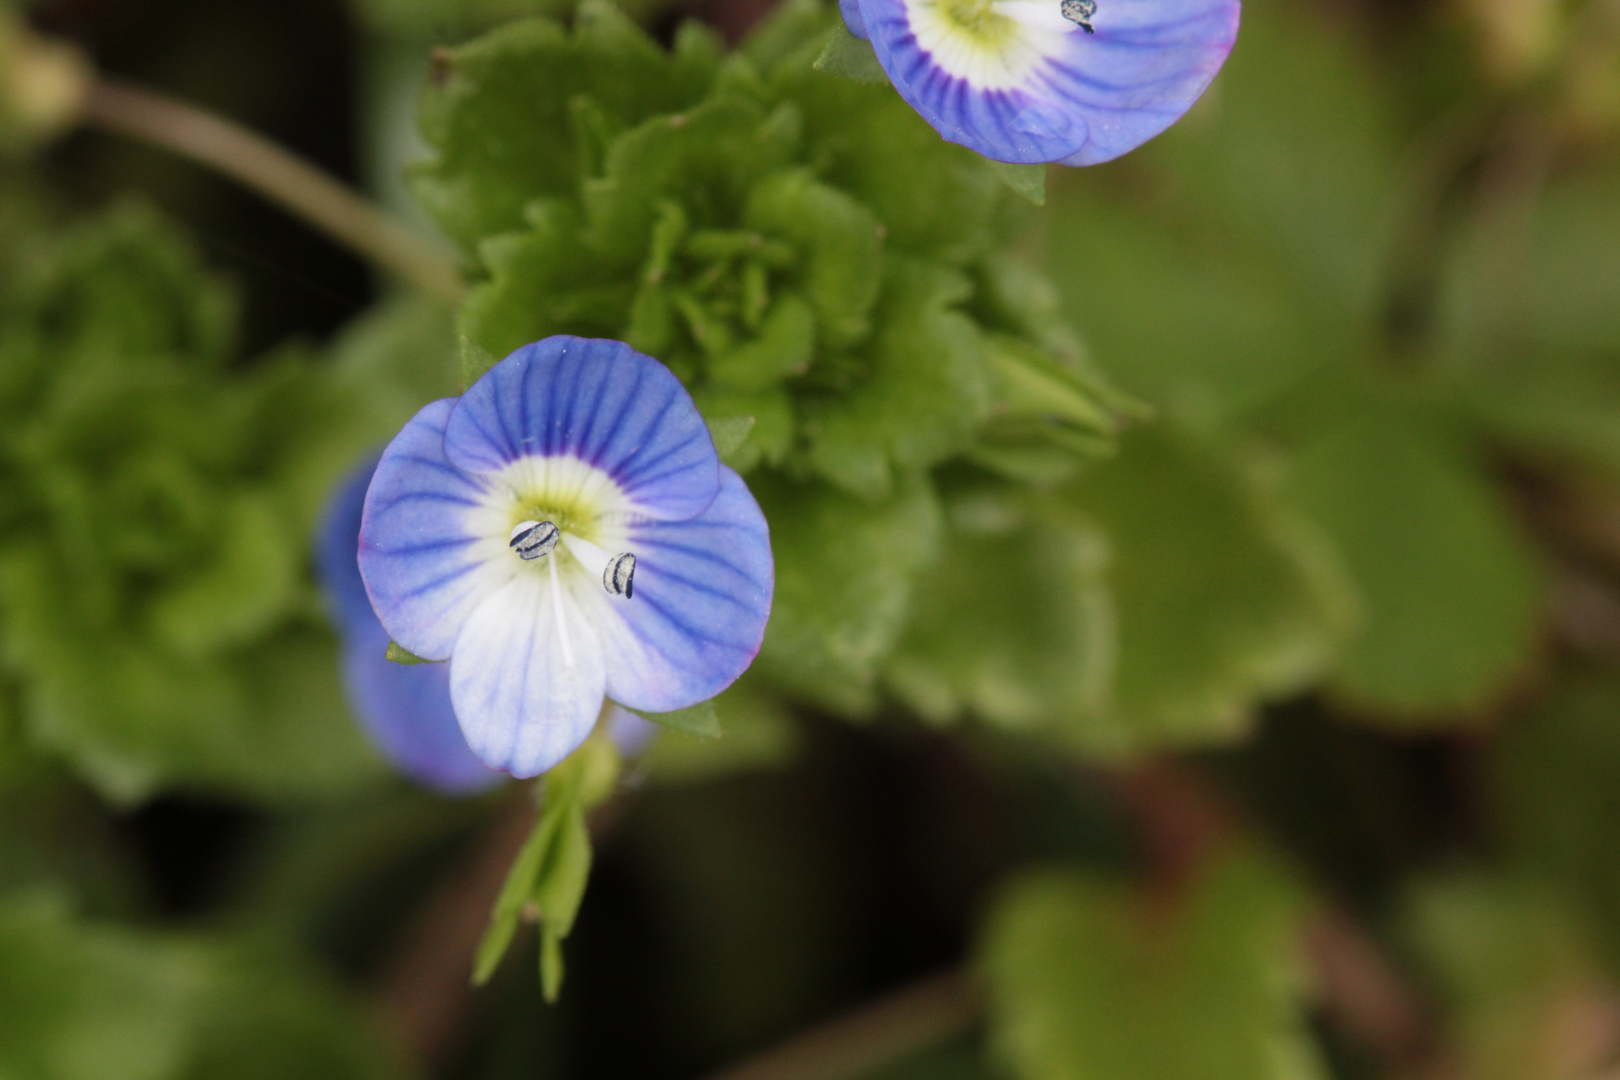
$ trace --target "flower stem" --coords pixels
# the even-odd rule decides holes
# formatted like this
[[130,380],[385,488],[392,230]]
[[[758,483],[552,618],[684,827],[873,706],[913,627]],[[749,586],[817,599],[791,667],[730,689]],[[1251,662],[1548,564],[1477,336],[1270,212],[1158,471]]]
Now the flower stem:
[[83,104],[83,117],[88,123],[151,143],[190,158],[237,180],[381,267],[427,293],[455,302],[461,299],[465,289],[452,259],[405,225],[387,215],[328,174],[271,141],[219,115],[125,81],[102,77],[93,82]]
[[968,1029],[981,1016],[981,1001],[963,970],[949,970],[911,985],[809,1031],[712,1077],[708,1080],[845,1080],[863,1075],[942,1042]]

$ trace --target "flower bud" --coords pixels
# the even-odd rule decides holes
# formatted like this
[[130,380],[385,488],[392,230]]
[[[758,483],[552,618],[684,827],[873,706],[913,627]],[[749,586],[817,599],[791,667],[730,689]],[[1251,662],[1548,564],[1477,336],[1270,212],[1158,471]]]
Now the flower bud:
[[59,135],[76,122],[93,77],[93,66],[81,50],[70,43],[41,36],[29,29],[14,13],[0,13],[0,150],[24,148]]

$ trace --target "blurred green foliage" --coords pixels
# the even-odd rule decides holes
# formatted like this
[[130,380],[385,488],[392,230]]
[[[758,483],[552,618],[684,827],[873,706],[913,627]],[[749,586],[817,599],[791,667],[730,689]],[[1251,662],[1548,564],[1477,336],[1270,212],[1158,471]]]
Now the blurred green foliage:
[[[1308,984],[1298,929],[1326,892],[1353,897],[1373,939],[1429,998],[1447,1080],[1590,1080],[1620,1053],[1620,832],[1620,161],[1602,79],[1620,57],[1614,2],[1378,5],[1249,0],[1237,51],[1204,102],[1163,137],[1110,166],[1051,171],[1041,211],[1011,191],[1004,170],[940,139],[848,52],[831,7],[789,0],[734,51],[696,22],[637,25],[659,9],[522,0],[365,0],[355,6],[365,50],[454,42],[429,65],[412,190],[463,258],[473,289],[459,313],[389,295],[328,342],[240,355],[233,288],[203,264],[184,230],[131,200],[69,211],[38,159],[0,173],[0,1069],[5,1077],[399,1077],[412,1071],[335,970],[384,985],[441,892],[474,876],[459,853],[488,805],[451,806],[389,788],[345,709],[306,549],[324,494],[356,457],[516,345],[557,331],[620,337],[668,362],[694,392],[726,460],[745,475],[772,524],[777,605],[758,665],[695,722],[718,741],[669,731],[612,786],[578,760],[554,777],[483,954],[481,1011],[432,1069],[449,1077],[697,1075],[908,977],[972,954],[987,998],[985,1022],[868,1078],[1098,1080],[1414,1076],[1338,1030],[1331,978]],[[1163,753],[1220,765],[1254,818],[1233,828],[1276,838],[1192,851],[1169,881],[1122,775]],[[253,820],[191,926],[154,889],[142,815],[176,795],[217,799]]]

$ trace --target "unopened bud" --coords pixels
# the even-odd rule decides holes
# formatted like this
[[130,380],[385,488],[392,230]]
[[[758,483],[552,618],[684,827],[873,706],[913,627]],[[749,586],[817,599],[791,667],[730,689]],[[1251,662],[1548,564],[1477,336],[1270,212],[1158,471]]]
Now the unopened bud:
[[65,131],[76,122],[94,77],[94,68],[83,52],[71,43],[42,37],[28,28],[14,15],[0,12],[0,148],[26,146],[45,141]]

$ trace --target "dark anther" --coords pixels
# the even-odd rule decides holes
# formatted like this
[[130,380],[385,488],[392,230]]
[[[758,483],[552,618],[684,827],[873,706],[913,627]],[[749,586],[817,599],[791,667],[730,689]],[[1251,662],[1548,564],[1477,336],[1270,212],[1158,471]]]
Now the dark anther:
[[1097,0],[1061,0],[1061,13],[1063,17],[1078,25],[1089,34],[1094,33],[1094,29],[1090,21],[1095,14],[1098,7]]
[[603,584],[606,590],[615,595],[624,595],[627,599],[633,597],[633,579],[636,563],[636,555],[626,552],[615,556],[609,561],[603,572]]
[[549,521],[538,522],[528,521],[517,524],[512,531],[509,544],[523,560],[538,559],[552,552],[557,545],[560,533],[557,527]]

